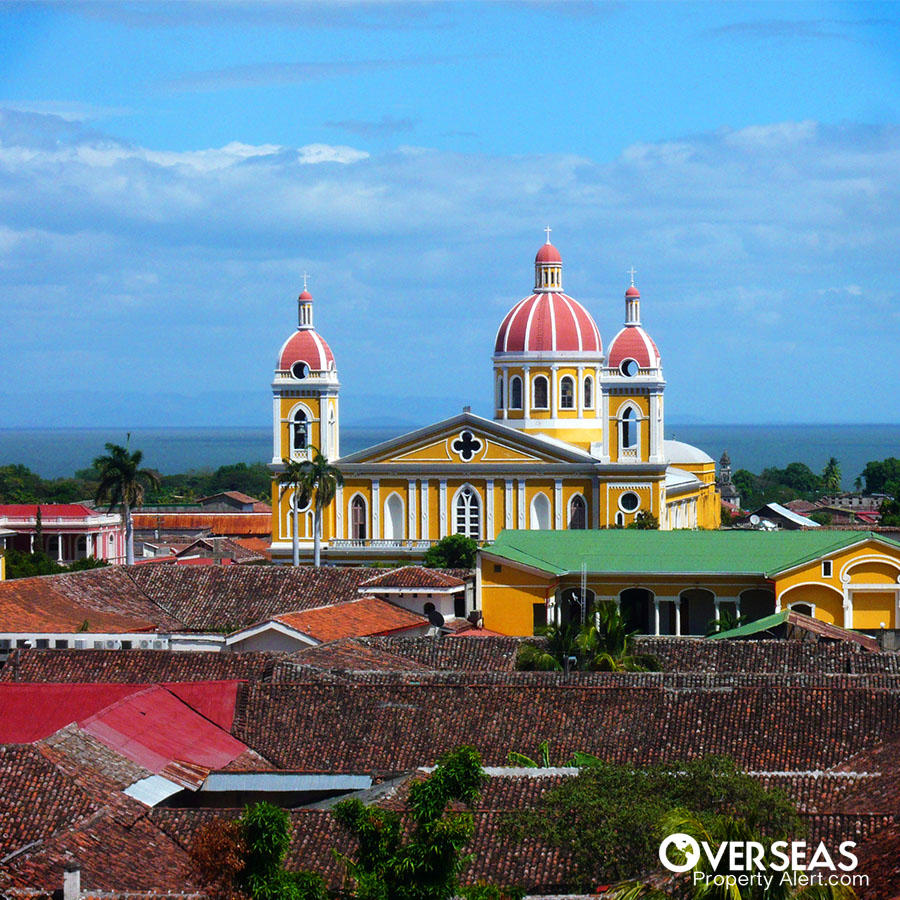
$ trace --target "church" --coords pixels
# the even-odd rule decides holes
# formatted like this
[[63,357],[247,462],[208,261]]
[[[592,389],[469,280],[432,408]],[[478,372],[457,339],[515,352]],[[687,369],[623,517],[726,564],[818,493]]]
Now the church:
[[[493,541],[503,529],[567,530],[627,527],[639,517],[653,516],[661,530],[718,528],[721,517],[713,459],[693,445],[665,439],[664,376],[659,348],[642,324],[640,294],[633,281],[625,292],[624,324],[605,350],[595,319],[578,301],[563,291],[563,258],[548,237],[534,258],[534,291],[514,305],[500,322],[493,348],[494,419],[464,412],[359,452],[340,456],[339,370],[328,342],[315,330],[312,295],[305,288],[299,297],[299,325],[280,348],[273,383],[273,486],[272,559],[281,563],[292,559],[292,491],[281,494],[276,480],[285,459],[305,460],[317,449],[343,472],[344,483],[322,517],[322,560],[341,565],[381,560],[418,560],[433,543],[450,534],[462,534],[481,542]],[[302,558],[312,557],[313,509],[301,498],[299,537]]]

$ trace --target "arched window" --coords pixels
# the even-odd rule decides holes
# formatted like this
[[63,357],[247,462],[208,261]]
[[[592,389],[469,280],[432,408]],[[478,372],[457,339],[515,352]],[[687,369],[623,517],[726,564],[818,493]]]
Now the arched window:
[[303,409],[298,409],[293,416],[292,425],[292,449],[295,451],[305,451],[308,446],[308,422],[306,414]]
[[623,449],[630,449],[636,447],[637,443],[637,424],[634,408],[629,406],[622,414],[621,419],[621,444]]
[[404,505],[402,499],[397,493],[392,493],[385,502],[384,509],[384,538],[390,540],[402,540],[404,537]]
[[522,409],[522,379],[518,376],[513,376],[510,383],[510,408],[519,410]]
[[497,379],[497,408],[502,409],[504,406],[503,377],[502,376]]
[[584,378],[583,390],[584,404],[585,409],[593,409],[593,377],[589,375]]
[[356,495],[351,502],[351,535],[353,539],[360,540],[365,540],[367,537],[367,515],[366,502],[362,496]]
[[571,498],[569,509],[569,529],[582,530],[586,529],[586,504],[584,499],[581,495],[577,494]]
[[465,486],[459,491],[456,501],[456,514],[455,533],[464,535],[477,540],[480,536],[480,504],[478,495],[470,486]]
[[625,522],[624,512],[618,511],[615,515],[615,524],[620,527],[624,526]]
[[536,376],[533,382],[533,407],[536,409],[548,409],[549,405],[548,398],[549,394],[548,379],[542,376]]
[[574,380],[569,376],[564,376],[560,383],[560,407],[563,409],[573,409],[575,405],[574,400]]
[[551,510],[549,498],[544,493],[538,493],[532,500],[530,514],[530,528],[533,530],[549,530],[551,527]]

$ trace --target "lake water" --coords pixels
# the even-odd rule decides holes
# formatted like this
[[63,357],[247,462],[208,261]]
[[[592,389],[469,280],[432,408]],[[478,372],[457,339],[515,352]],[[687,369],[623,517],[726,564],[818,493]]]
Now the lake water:
[[[900,456],[900,425],[806,425],[802,426],[724,425],[674,425],[666,427],[666,436],[694,444],[718,460],[723,450],[728,449],[734,469],[745,468],[757,473],[767,466],[781,466],[800,460],[819,472],[832,455],[840,460],[846,489],[869,461]],[[271,457],[271,431],[264,427],[228,428],[136,428],[132,433],[132,446],[142,448],[146,464],[168,474],[195,469],[211,469],[234,462],[268,461]],[[106,441],[125,443],[125,433],[120,429],[0,429],[0,465],[22,463],[45,477],[69,476],[103,452]],[[341,430],[341,449],[345,455],[401,434],[409,428],[378,429],[347,426]]]

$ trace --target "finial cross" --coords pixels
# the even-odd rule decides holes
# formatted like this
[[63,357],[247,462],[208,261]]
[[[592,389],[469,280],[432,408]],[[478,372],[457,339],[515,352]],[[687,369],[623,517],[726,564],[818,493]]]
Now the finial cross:
[[303,288],[305,292],[308,288],[308,274],[304,271],[303,275],[304,283]]
[[634,286],[634,276],[636,272],[636,270],[633,265],[632,265],[628,273],[631,277],[631,286]]
[[552,230],[550,226],[548,226],[544,229],[545,231],[547,236],[546,241],[547,244],[550,244],[550,234],[551,230]]

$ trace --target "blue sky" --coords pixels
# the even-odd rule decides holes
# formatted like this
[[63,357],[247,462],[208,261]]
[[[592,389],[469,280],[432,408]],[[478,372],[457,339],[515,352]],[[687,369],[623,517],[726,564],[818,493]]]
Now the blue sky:
[[896,346],[900,325],[900,10],[895,4],[303,3],[75,3],[0,6],[0,290],[4,311],[0,420],[5,426],[268,424],[268,388],[277,349],[294,326],[302,271],[310,272],[318,326],[338,358],[345,423],[426,422],[455,413],[463,403],[489,413],[492,339],[506,309],[531,290],[532,258],[548,223],[565,261],[564,287],[591,310],[607,344],[622,324],[626,268],[636,266],[645,324],[663,353],[669,422],[893,422],[900,416]]

